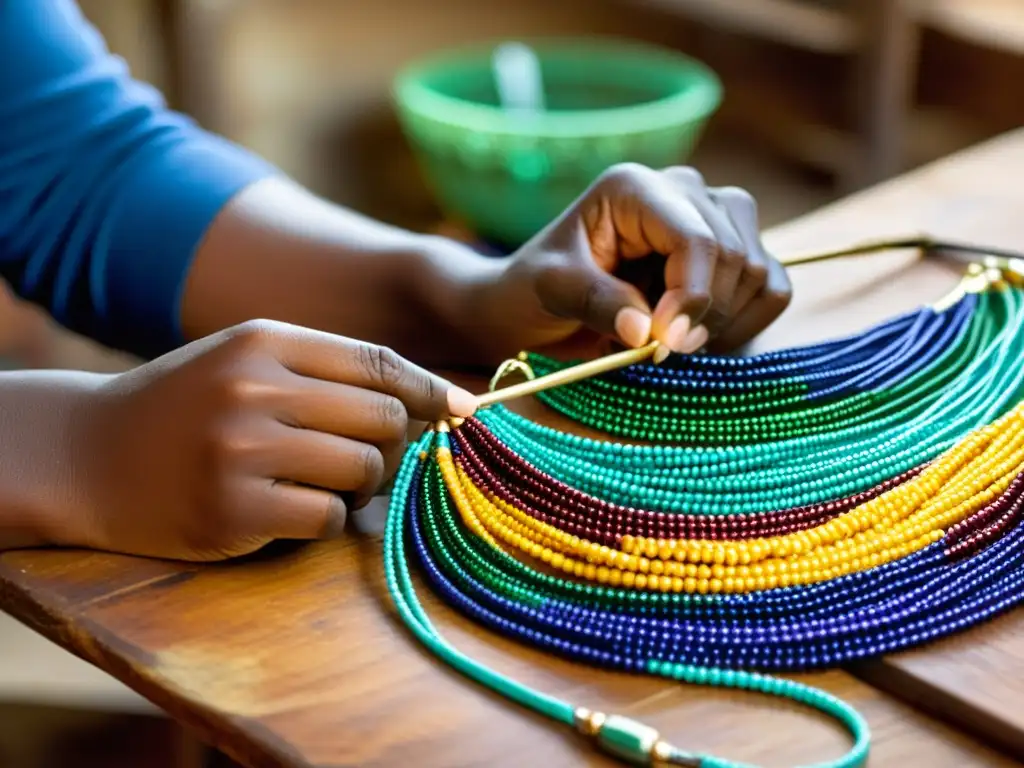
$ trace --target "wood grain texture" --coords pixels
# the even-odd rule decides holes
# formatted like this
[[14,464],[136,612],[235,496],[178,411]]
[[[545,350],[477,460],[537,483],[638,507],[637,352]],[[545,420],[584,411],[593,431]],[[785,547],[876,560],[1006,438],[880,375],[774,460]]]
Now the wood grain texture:
[[[133,687],[214,744],[253,768],[288,766],[343,766],[612,765],[581,741],[497,699],[436,663],[411,640],[395,617],[382,586],[379,540],[355,533],[342,541],[302,547],[283,546],[237,563],[199,567],[80,552],[19,552],[0,555],[0,607]],[[428,598],[428,609],[446,635],[474,657],[569,701],[642,717],[680,745],[772,766],[802,764],[840,754],[846,747],[844,734],[812,714],[745,696],[596,671],[546,656],[481,631]],[[1014,183],[1024,169],[1024,136],[1021,132],[856,197],[770,233],[767,244],[779,252],[843,245],[855,240],[924,229],[934,234],[1012,247],[1024,244],[1024,218]],[[1024,690],[1009,671],[1024,650],[1024,640],[1014,641],[1014,615],[956,641],[883,662],[857,673],[919,703],[924,690],[931,710],[1007,747],[1024,728],[1012,713]],[[905,253],[794,270],[797,300],[781,321],[758,343],[762,348],[802,342],[852,330],[941,295],[956,279],[955,270]],[[875,736],[872,766],[1010,765],[1008,760],[842,671],[809,679],[851,702],[868,718]],[[527,414],[540,415],[535,405],[525,404]]]
[[[218,746],[253,768],[285,766],[502,765],[613,765],[576,738],[493,697],[440,666],[411,641],[395,618],[383,590],[378,542],[354,536],[345,541],[279,551],[241,564],[207,567],[170,566],[162,578],[146,573],[131,587],[118,577],[108,598],[96,599],[98,582],[77,565],[86,556],[98,571],[131,573],[150,564],[130,558],[62,553],[7,554],[0,561],[0,577],[7,586],[3,602],[41,630],[116,675]],[[643,718],[688,747],[708,749],[771,766],[785,766],[841,754],[846,745],[844,733],[808,712],[743,695],[719,693],[630,676],[604,673],[555,659],[486,634],[428,598],[428,609],[457,646],[519,679],[572,700]],[[875,730],[874,765],[906,765],[919,758],[931,766],[994,765],[1001,759],[841,672],[814,676],[812,680],[860,708]]]

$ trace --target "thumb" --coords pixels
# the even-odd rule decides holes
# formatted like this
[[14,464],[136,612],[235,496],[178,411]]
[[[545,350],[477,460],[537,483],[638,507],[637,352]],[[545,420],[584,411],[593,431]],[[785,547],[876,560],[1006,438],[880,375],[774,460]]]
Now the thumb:
[[538,296],[545,310],[555,316],[578,321],[597,333],[616,337],[628,347],[640,347],[649,342],[652,324],[650,307],[638,288],[604,271],[588,259],[586,263],[569,263],[550,269],[538,283]]

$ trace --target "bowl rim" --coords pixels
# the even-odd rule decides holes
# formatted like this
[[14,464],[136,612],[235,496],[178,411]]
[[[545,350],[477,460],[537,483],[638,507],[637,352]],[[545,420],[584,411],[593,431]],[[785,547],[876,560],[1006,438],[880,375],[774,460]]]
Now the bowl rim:
[[[585,137],[635,134],[702,122],[710,118],[721,104],[723,86],[717,74],[702,61],[668,47],[616,36],[592,35],[588,36],[528,36],[520,38],[504,38],[452,48],[405,66],[394,78],[392,92],[399,110],[467,131],[527,137]],[[612,55],[628,55],[675,67],[696,75],[693,87],[656,100],[626,107],[543,113],[539,115],[526,115],[513,120],[499,107],[474,102],[442,94],[424,85],[422,78],[437,67],[487,55],[498,45],[511,39],[530,45],[539,50],[555,48],[585,50]]]

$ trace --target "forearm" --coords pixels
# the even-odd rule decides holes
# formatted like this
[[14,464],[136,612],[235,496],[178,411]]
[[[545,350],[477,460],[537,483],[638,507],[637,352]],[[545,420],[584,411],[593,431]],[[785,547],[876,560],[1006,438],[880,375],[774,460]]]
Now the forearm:
[[96,390],[108,377],[86,373],[57,371],[0,373],[0,450],[5,459],[0,464],[0,550],[70,541],[84,541],[87,517],[74,490],[80,479],[80,452],[85,448],[80,437],[83,420]]
[[181,308],[181,322],[185,339],[195,339],[246,320],[261,317],[304,325],[388,346],[421,364],[435,366],[464,366],[479,362],[485,353],[473,325],[487,291],[503,269],[501,262],[481,256],[466,246],[447,239],[418,234],[383,224],[319,199],[286,179],[272,178],[254,184],[235,198],[216,218],[198,250],[187,279]]
[[187,341],[252,317],[277,318],[386,344],[427,364],[457,364],[474,361],[478,345],[466,336],[477,289],[497,265],[454,243],[404,232],[325,203],[282,178],[271,166],[240,148],[204,132],[166,107],[157,92],[131,79],[123,64],[110,55],[71,0],[0,2],[0,69],[19,70],[18,77],[0,78],[0,108],[18,116],[0,135],[0,163],[11,193],[0,214],[0,272],[21,296],[42,305],[61,323],[102,343],[153,358]]

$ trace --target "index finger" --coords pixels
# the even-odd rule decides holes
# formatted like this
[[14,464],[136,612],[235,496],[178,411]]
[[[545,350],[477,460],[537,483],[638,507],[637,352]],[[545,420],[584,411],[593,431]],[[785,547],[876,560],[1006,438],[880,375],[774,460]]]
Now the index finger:
[[404,404],[410,418],[423,421],[434,421],[455,417],[470,417],[479,406],[477,398],[465,390],[405,359],[387,347],[288,324],[259,321],[249,332],[272,349],[281,364],[298,375],[364,388],[394,397]]

